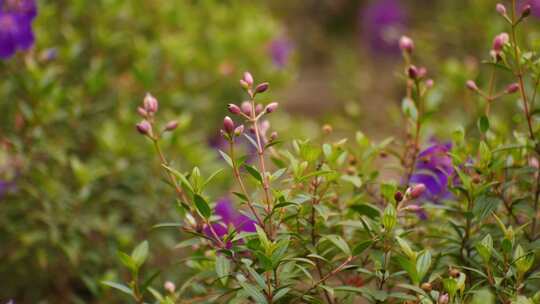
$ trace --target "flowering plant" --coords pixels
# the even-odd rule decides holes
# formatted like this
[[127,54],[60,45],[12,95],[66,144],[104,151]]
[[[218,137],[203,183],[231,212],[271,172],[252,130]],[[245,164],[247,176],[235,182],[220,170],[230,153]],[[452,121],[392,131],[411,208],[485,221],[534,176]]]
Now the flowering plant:
[[[220,153],[236,184],[230,193],[214,194],[207,188],[222,169],[204,177],[199,167],[185,173],[174,168],[161,149],[162,134],[176,130],[175,121],[160,125],[157,99],[148,94],[138,112],[144,118],[136,127],[154,146],[168,183],[174,190],[179,218],[178,222],[158,224],[156,228],[172,227],[181,230],[185,239],[176,246],[187,252],[179,265],[190,275],[182,281],[170,278],[164,282],[162,291],[152,286],[157,275],[145,275],[143,266],[150,249],[146,240],[130,254],[119,252],[120,261],[132,272],[128,284],[106,281],[102,283],[127,293],[139,304],[152,299],[160,303],[540,303],[540,275],[538,258],[540,246],[539,210],[540,194],[539,153],[535,101],[540,80],[540,60],[537,53],[524,51],[518,44],[518,30],[531,12],[531,5],[520,6],[513,0],[510,8],[498,3],[496,10],[508,24],[509,32],[496,35],[486,66],[491,70],[490,82],[484,91],[472,79],[465,84],[486,106],[474,127],[456,129],[450,142],[425,140],[425,124],[434,113],[426,102],[434,83],[425,68],[413,65],[415,46],[412,39],[403,36],[398,42],[406,63],[402,75],[406,88],[402,108],[406,124],[404,142],[391,138],[375,143],[359,131],[354,141],[342,139],[320,143],[307,140],[294,140],[288,145],[279,140],[278,134],[269,130],[266,120],[278,107],[277,102],[259,103],[270,86],[267,82],[256,84],[251,73],[245,73],[239,82],[249,101],[227,106],[236,121],[229,117],[224,118],[221,133],[229,145]],[[509,135],[499,126],[492,106],[516,96],[521,106],[522,118]],[[244,139],[253,147],[247,155],[237,153],[240,139]],[[498,83],[512,81],[498,92]],[[391,174],[386,174],[387,167],[394,168]]]

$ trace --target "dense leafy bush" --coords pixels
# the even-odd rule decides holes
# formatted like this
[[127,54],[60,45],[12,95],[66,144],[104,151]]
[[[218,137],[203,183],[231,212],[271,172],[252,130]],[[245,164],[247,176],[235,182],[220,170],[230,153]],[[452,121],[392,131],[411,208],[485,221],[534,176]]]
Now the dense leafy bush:
[[[539,241],[540,235],[538,206],[540,195],[539,152],[535,102],[540,76],[540,61],[537,53],[528,51],[519,44],[518,32],[531,12],[531,6],[520,6],[513,0],[511,6],[497,5],[497,11],[507,23],[508,33],[497,34],[485,65],[491,76],[487,88],[481,88],[471,79],[465,86],[483,102],[484,110],[473,127],[455,129],[452,140],[428,139],[424,125],[433,117],[434,108],[425,101],[435,84],[425,68],[414,66],[417,51],[411,38],[401,37],[400,46],[406,63],[402,76],[406,88],[403,103],[405,141],[394,138],[374,142],[358,131],[354,140],[295,140],[290,143],[281,142],[266,120],[279,106],[274,102],[263,102],[269,83],[255,84],[251,73],[245,73],[240,83],[250,101],[227,106],[235,120],[225,116],[221,133],[228,143],[220,153],[236,184],[229,192],[206,191],[216,176],[223,174],[221,170],[205,175],[197,168],[187,171],[170,164],[160,146],[168,140],[161,135],[176,131],[161,116],[157,100],[148,94],[138,112],[144,118],[136,127],[155,147],[165,177],[177,196],[176,203],[179,218],[176,222],[159,224],[154,228],[177,228],[185,238],[177,245],[184,253],[178,265],[189,278],[168,277],[162,288],[156,288],[155,275],[143,265],[150,251],[145,240],[129,254],[120,251],[119,258],[131,275],[126,284],[108,281],[102,283],[126,293],[136,302],[185,303],[405,303],[540,303]],[[493,103],[517,101],[520,117],[508,122],[492,110]],[[323,127],[326,133],[332,133],[332,126]]]
[[[133,130],[132,122],[136,116],[131,110],[148,89],[168,93],[161,101],[164,108],[160,115],[179,122],[178,130],[190,130],[190,137],[169,134],[166,147],[175,151],[174,159],[182,159],[182,167],[203,162],[213,169],[219,156],[206,144],[214,135],[213,117],[220,117],[225,111],[215,103],[240,97],[226,80],[237,71],[249,66],[277,81],[283,78],[283,72],[273,68],[265,47],[279,32],[278,25],[262,5],[233,1],[117,1],[39,1],[38,15],[32,23],[36,46],[0,63],[0,106],[2,110],[0,133],[2,146],[0,187],[2,224],[0,228],[0,275],[2,279],[0,302],[12,298],[21,303],[36,303],[41,299],[53,303],[108,303],[120,301],[117,295],[100,286],[99,280],[117,278],[114,256],[119,249],[132,247],[134,240],[149,236],[149,226],[173,212],[164,183],[146,183],[146,177],[158,168],[150,168],[143,162],[150,150]],[[173,239],[167,234],[156,234],[153,249],[169,248]],[[0,36],[3,57],[6,46],[6,27],[2,26]],[[13,3],[35,3],[31,0],[2,2],[0,10]],[[209,120],[192,119],[203,112]],[[22,19],[21,25],[27,27],[32,19]],[[1,18],[11,17],[2,11]],[[223,177],[218,183],[227,184]]]

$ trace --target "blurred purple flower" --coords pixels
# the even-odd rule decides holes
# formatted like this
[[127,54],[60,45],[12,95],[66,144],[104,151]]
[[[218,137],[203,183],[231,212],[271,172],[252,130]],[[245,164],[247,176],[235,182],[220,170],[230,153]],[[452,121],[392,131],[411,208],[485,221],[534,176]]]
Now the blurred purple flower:
[[[256,230],[255,226],[256,222],[247,216],[242,214],[236,210],[230,198],[226,197],[217,201],[217,203],[214,209],[214,214],[219,216],[220,220],[211,224],[213,229],[217,235],[219,237],[223,239],[229,233],[229,227],[232,227],[237,233],[242,232],[255,232]],[[204,233],[209,237],[214,237],[210,227],[206,226],[204,229]],[[233,245],[229,241],[226,246],[229,248]]]
[[450,198],[452,195],[448,188],[448,183],[454,176],[455,171],[452,163],[452,159],[448,152],[452,149],[450,143],[443,144],[439,143],[435,143],[419,153],[415,166],[415,170],[410,180],[410,184],[416,184],[423,183],[426,187],[426,191],[420,198],[420,200],[435,202]]
[[540,18],[540,0],[522,0],[519,7],[521,11],[522,7],[528,4],[531,5],[531,14],[536,17]]
[[5,59],[14,55],[17,50],[26,50],[34,44],[35,38],[32,29],[32,21],[37,15],[37,7],[34,0],[0,0],[0,58]]
[[293,47],[292,43],[285,37],[280,37],[273,39],[270,43],[268,47],[268,51],[274,65],[279,68],[284,68],[287,64],[289,60]]
[[360,11],[359,17],[363,35],[363,39],[368,45],[372,51],[390,53],[399,53],[398,41],[404,31],[406,18],[406,14],[403,8],[399,3],[399,0],[374,0]]

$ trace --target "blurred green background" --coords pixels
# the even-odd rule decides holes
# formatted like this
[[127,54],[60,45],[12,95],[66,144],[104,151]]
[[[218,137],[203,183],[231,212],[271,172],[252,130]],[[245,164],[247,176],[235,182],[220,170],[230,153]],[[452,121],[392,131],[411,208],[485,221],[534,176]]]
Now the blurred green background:
[[[243,101],[238,81],[245,70],[252,71],[256,81],[269,81],[271,85],[269,100],[278,100],[285,110],[273,117],[273,126],[285,140],[297,137],[318,138],[322,123],[331,123],[337,135],[349,135],[359,129],[376,138],[390,135],[403,136],[400,102],[404,92],[399,73],[403,67],[396,40],[405,33],[416,41],[415,61],[427,68],[436,85],[429,98],[430,107],[439,107],[439,119],[428,128],[433,135],[448,136],[453,126],[473,121],[482,107],[477,98],[462,88],[466,80],[472,78],[484,85],[488,75],[479,74],[480,62],[488,57],[492,37],[504,29],[503,21],[494,12],[495,2],[490,0],[378,0],[366,1],[338,0],[244,1],[222,0],[176,1],[57,0],[38,2],[39,14],[34,24],[37,41],[33,49],[0,63],[0,108],[2,112],[0,123],[0,279],[0,303],[13,299],[18,303],[124,303],[122,295],[101,286],[98,281],[125,278],[115,253],[119,250],[128,251],[142,239],[149,239],[152,249],[151,265],[164,270],[160,285],[166,278],[182,278],[182,268],[175,263],[185,252],[173,247],[181,238],[180,231],[152,231],[152,224],[176,220],[172,192],[162,180],[159,165],[148,142],[135,131],[136,109],[147,91],[160,101],[160,118],[180,120],[179,130],[166,136],[165,149],[175,167],[185,170],[196,164],[209,173],[222,164],[214,147],[219,143],[218,130],[228,103]],[[521,38],[535,49],[540,46],[540,19],[535,17]],[[225,193],[230,182],[225,173],[213,189],[217,193]],[[517,105],[500,105],[513,115]],[[497,79],[502,88],[506,79]]]

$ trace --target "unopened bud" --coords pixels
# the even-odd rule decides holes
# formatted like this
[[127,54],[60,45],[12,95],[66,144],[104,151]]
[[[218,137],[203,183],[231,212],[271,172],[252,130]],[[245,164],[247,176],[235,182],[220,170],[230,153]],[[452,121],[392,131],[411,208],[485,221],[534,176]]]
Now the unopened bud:
[[434,80],[432,79],[427,79],[425,82],[426,87],[428,88],[432,88],[434,85]]
[[404,197],[402,192],[398,191],[394,194],[394,198],[397,203],[401,202],[402,201]]
[[278,107],[278,103],[277,102],[273,102],[269,104],[268,104],[265,109],[266,113],[270,113],[274,112],[277,108]]
[[148,121],[144,120],[136,124],[136,128],[139,133],[144,135],[148,135],[151,134],[151,129],[152,129],[151,125]]
[[250,87],[250,85],[242,79],[239,82],[242,88],[247,89],[251,88]]
[[146,118],[148,116],[148,112],[142,107],[138,107],[137,110],[138,113],[141,117]]
[[170,281],[166,281],[164,285],[164,289],[170,293],[171,293],[171,294],[175,292],[176,287],[174,283]]
[[421,67],[419,68],[418,69],[418,78],[424,78],[427,74],[427,69],[425,67]]
[[270,136],[270,141],[275,141],[277,139],[278,135],[279,134],[275,131],[271,133]]
[[406,36],[402,36],[399,40],[399,46],[401,50],[408,53],[412,53],[412,52],[414,48],[414,43],[412,39]]
[[479,89],[475,81],[471,80],[468,80],[466,83],[466,87],[472,91],[478,91]]
[[158,102],[156,98],[151,95],[152,94],[147,93],[143,101],[143,105],[145,110],[149,113],[156,113],[158,109]]
[[440,295],[438,299],[437,304],[448,304],[449,302],[449,298],[448,294],[444,294]]
[[238,105],[232,104],[228,104],[227,109],[228,107],[229,112],[236,115],[240,114],[242,112],[240,108],[240,107],[236,106]]
[[509,42],[509,38],[508,34],[503,32],[496,36],[495,37],[493,41],[492,48],[495,53],[498,54],[502,51],[505,44]]
[[223,127],[226,133],[227,132],[229,134],[233,132],[235,127],[233,120],[229,117],[227,115],[224,119],[223,123]]
[[252,104],[248,101],[244,101],[241,105],[241,110],[245,115],[250,116],[251,116],[252,112]]
[[269,83],[265,82],[263,83],[262,83],[258,85],[257,84],[256,90],[255,88],[256,93],[262,93],[268,90],[269,86]]
[[498,3],[496,6],[496,10],[500,15],[505,16],[507,13],[505,5],[501,4],[503,3]]
[[178,121],[176,120],[172,120],[167,123],[165,127],[165,131],[171,131],[175,130],[178,126]]
[[243,79],[242,80],[251,87],[253,85],[254,81],[252,74],[249,72],[244,72],[243,77]]
[[333,128],[330,124],[326,124],[324,125],[323,125],[322,129],[323,133],[328,134],[332,133],[333,132]]
[[454,278],[456,278],[460,276],[460,271],[454,268],[451,268],[449,271],[449,275]]
[[505,90],[505,93],[510,94],[516,93],[519,90],[520,86],[518,83],[513,83],[509,85],[508,85]]
[[419,197],[425,192],[426,188],[427,187],[423,184],[417,184],[413,186],[412,187],[410,191],[410,195],[412,199],[415,199]]
[[234,134],[235,136],[239,136],[243,134],[244,130],[244,125],[241,125],[237,127],[234,130]]
[[432,289],[432,285],[430,283],[426,282],[427,283],[423,283],[421,286],[421,289],[427,292],[430,292]]
[[529,16],[531,13],[531,6],[530,4],[526,4],[523,8],[521,14],[521,18],[525,18]]
[[418,77],[418,70],[414,65],[410,65],[407,71],[409,78],[413,79],[417,79]]

